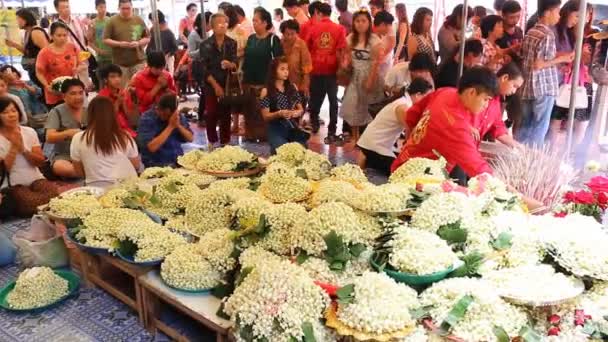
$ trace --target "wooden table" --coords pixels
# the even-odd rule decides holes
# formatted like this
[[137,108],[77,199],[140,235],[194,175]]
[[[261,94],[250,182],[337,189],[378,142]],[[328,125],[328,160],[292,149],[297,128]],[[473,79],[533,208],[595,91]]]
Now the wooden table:
[[178,341],[190,341],[184,336],[174,329],[160,320],[161,308],[161,304],[163,303],[168,305],[194,320],[202,325],[206,328],[215,333],[217,342],[224,342],[228,341],[229,330],[232,326],[231,322],[216,315],[222,301],[208,293],[189,293],[173,289],[164,284],[160,277],[159,270],[153,270],[141,276],[139,280],[143,291],[143,298],[146,314],[146,327],[153,332],[157,330],[161,331],[171,338]]
[[84,281],[86,285],[96,285],[126,304],[137,312],[141,323],[145,325],[145,312],[143,302],[142,290],[138,280],[140,276],[149,272],[152,267],[141,267],[123,261],[110,255],[94,255],[81,251],[82,259],[82,266]]

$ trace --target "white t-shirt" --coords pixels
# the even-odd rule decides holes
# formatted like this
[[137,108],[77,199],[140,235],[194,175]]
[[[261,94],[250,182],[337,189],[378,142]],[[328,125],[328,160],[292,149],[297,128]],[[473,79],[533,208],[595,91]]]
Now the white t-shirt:
[[392,67],[388,72],[385,78],[385,86],[392,88],[396,87],[400,88],[408,86],[411,82],[411,78],[409,70],[409,62],[399,62]]
[[[23,154],[17,154],[13,166],[10,171],[9,176],[11,185],[22,185],[29,186],[31,183],[44,177],[37,167],[29,163]],[[40,146],[40,143],[37,134],[33,128],[22,126],[20,126],[24,149],[27,151],[31,151],[33,147]],[[10,150],[11,144],[4,136],[0,135],[0,158],[4,159]],[[2,187],[6,187],[8,184],[6,179]]]
[[392,102],[383,108],[365,130],[356,144],[363,148],[377,153],[384,156],[395,157],[393,150],[393,146],[404,128],[396,116],[395,111],[398,106],[403,105],[411,106],[412,102],[408,94]]
[[108,182],[113,183],[117,181],[137,176],[136,171],[130,159],[138,157],[138,150],[134,141],[127,145],[127,149],[123,151],[115,151],[110,155],[105,155],[96,151],[94,145],[87,145],[86,141],[83,137],[84,131],[74,135],[70,147],[70,154],[72,161],[82,162],[86,178],[85,181],[88,184],[98,182]]

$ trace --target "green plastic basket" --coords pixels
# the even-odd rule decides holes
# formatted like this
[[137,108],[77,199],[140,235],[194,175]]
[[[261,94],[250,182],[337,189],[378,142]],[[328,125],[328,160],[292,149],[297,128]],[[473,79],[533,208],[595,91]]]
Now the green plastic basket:
[[10,281],[5,287],[0,290],[0,307],[7,310],[15,312],[27,313],[38,312],[50,309],[58,305],[62,302],[75,294],[78,290],[80,283],[80,279],[77,275],[70,271],[58,270],[54,270],[55,274],[68,281],[68,293],[54,302],[43,306],[34,308],[26,309],[18,309],[12,308],[8,305],[7,298],[8,294],[13,290],[16,284],[16,280]]
[[[448,276],[454,269],[454,266],[451,266],[445,270],[425,275],[418,275],[409,273],[399,272],[394,270],[387,267],[384,268],[383,271],[392,278],[399,282],[404,283],[408,285],[415,286],[425,286],[442,280]],[[373,257],[370,259],[370,263],[374,269],[380,271],[380,266],[376,264]]]

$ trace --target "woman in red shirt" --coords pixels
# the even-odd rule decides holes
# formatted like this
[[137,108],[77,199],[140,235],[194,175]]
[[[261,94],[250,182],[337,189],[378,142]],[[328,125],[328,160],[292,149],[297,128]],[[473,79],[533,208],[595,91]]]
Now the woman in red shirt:
[[46,103],[49,108],[54,107],[62,102],[63,96],[58,92],[56,92],[51,88],[53,80],[59,77],[75,77],[81,68],[86,68],[85,64],[80,62],[78,48],[68,41],[69,31],[68,27],[62,22],[56,22],[51,25],[50,31],[52,39],[50,44],[41,50],[36,61],[36,75],[43,87],[45,94]]
[[131,137],[135,138],[137,134],[131,127],[129,118],[133,121],[137,121],[138,116],[137,109],[132,100],[129,92],[121,88],[123,72],[118,65],[112,64],[101,70],[101,76],[105,85],[106,86],[99,91],[98,96],[108,97],[112,102],[114,106],[114,109],[119,127],[128,132]]

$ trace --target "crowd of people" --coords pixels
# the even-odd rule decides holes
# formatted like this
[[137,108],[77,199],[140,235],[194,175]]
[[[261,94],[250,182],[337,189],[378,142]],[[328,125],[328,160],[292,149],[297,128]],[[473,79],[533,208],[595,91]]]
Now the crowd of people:
[[[47,30],[38,25],[35,16],[26,9],[17,10],[17,20],[24,33],[23,42],[6,42],[23,53],[22,65],[31,81],[23,81],[19,69],[9,65],[0,68],[0,159],[2,163],[3,194],[12,196],[25,215],[57,194],[56,185],[46,179],[84,179],[86,184],[105,185],[130,177],[150,166],[174,166],[184,143],[194,141],[190,122],[178,108],[179,99],[192,86],[200,93],[199,119],[204,120],[209,150],[230,143],[233,134],[241,134],[248,140],[267,141],[273,154],[284,143],[297,142],[306,145],[311,136],[319,134],[322,125],[321,108],[327,96],[329,104],[329,119],[324,144],[340,146],[351,142],[359,151],[358,165],[376,169],[387,175],[410,158],[445,156],[451,176],[462,180],[492,170],[479,152],[480,141],[489,138],[512,148],[520,144],[539,145],[547,141],[559,146],[558,134],[567,116],[567,108],[560,107],[560,86],[570,83],[579,1],[542,0],[526,31],[521,29],[522,9],[516,0],[495,0],[495,15],[480,7],[467,9],[467,20],[463,20],[463,5],[457,5],[441,26],[435,39],[432,34],[433,12],[430,8],[418,7],[410,24],[405,4],[397,4],[392,15],[384,0],[370,0],[367,7],[350,13],[347,0],[335,0],[338,21],[333,22],[333,5],[320,1],[284,0],[282,8],[271,12],[258,6],[249,18],[240,6],[222,2],[217,13],[199,13],[196,3],[189,4],[176,36],[171,30],[162,11],[150,16],[154,26],[148,28],[142,18],[133,14],[132,0],[119,0],[118,14],[108,16],[105,0],[96,0],[97,16],[86,26],[72,16],[68,0],[53,0],[59,18]],[[575,111],[575,143],[581,143],[591,117],[592,71],[595,61],[605,58],[608,42],[593,40],[593,9],[588,6],[580,84],[587,89],[586,106]],[[460,76],[460,45],[464,45],[464,73]],[[48,160],[43,153],[42,144],[53,146]],[[150,32],[160,30],[160,42]],[[339,87],[344,87],[344,96],[339,98]],[[94,91],[98,93],[91,101],[88,95]],[[245,132],[239,132],[243,118]]]

